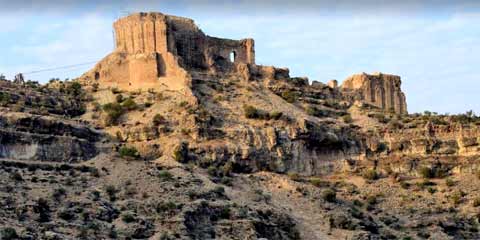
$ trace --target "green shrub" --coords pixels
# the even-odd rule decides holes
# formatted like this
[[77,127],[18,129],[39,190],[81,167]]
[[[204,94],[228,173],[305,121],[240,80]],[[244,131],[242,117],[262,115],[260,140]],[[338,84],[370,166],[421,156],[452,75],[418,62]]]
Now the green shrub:
[[156,205],[155,209],[157,213],[162,213],[171,211],[177,209],[177,207],[178,207],[176,203],[172,201],[169,201],[165,202],[160,202]]
[[50,220],[50,213],[51,211],[48,200],[47,200],[43,198],[38,198],[33,208],[34,212],[39,214],[39,217],[38,221],[41,222],[49,222]]
[[164,181],[169,181],[173,179],[173,176],[169,171],[165,170],[161,170],[158,175],[158,177]]
[[325,190],[321,193],[321,195],[322,199],[328,202],[335,202],[336,200],[336,192],[332,189],[327,189]]
[[432,169],[428,167],[424,167],[420,168],[419,172],[422,177],[427,179],[434,178],[435,176],[435,175]]
[[446,178],[448,179],[445,179],[445,182],[446,186],[451,187],[455,185],[455,181],[450,178]]
[[372,169],[368,169],[370,170],[366,170],[363,174],[363,178],[367,180],[377,180],[379,177],[379,175],[376,170]]
[[428,189],[427,187],[427,191],[431,194],[435,194],[433,193],[437,192],[437,189],[433,187],[429,187]]
[[220,186],[218,186],[216,187],[211,191],[215,193],[216,193],[216,194],[221,196],[224,195],[225,191],[224,187]]
[[419,173],[423,178],[427,179],[444,177],[447,173],[446,171],[440,168],[434,167],[423,167],[419,169]]
[[16,172],[12,172],[10,175],[10,177],[14,180],[18,182],[23,181],[23,177],[22,176],[19,172],[15,171]]
[[298,97],[296,93],[290,90],[287,90],[281,93],[281,97],[285,100],[290,103],[294,103],[297,99]]
[[137,109],[138,106],[136,102],[131,98],[128,98],[122,102],[122,107],[129,111],[131,111]]
[[66,196],[67,192],[66,194],[66,189],[62,188],[57,188],[59,189],[55,189],[52,195],[53,198],[57,201],[58,201],[64,196]]
[[6,104],[10,102],[11,96],[9,93],[4,92],[0,92],[0,103]]
[[79,96],[82,92],[82,85],[78,82],[71,82],[66,88],[66,93],[67,93],[76,97]]
[[93,83],[92,86],[92,90],[93,92],[97,92],[99,88],[99,83]]
[[293,181],[299,181],[303,178],[297,173],[288,173],[288,177]]
[[135,147],[132,147],[122,146],[119,150],[120,157],[125,158],[134,158],[136,159],[140,157],[140,155],[138,151]]
[[226,206],[222,206],[219,210],[219,218],[223,219],[227,219],[230,218],[231,212],[230,206],[228,205],[224,205]]
[[118,123],[118,119],[122,116],[124,112],[124,108],[118,103],[109,103],[104,105],[103,104],[103,109],[106,113],[107,114],[107,118],[105,120],[106,125],[114,125]]
[[108,185],[105,190],[107,194],[109,197],[110,201],[115,201],[116,199],[116,195],[118,191],[115,186],[111,185]]
[[173,153],[173,157],[177,162],[184,163],[188,162],[188,143],[184,142],[182,142],[174,149]]
[[363,205],[363,203],[359,200],[358,199],[354,199],[353,202],[354,205],[360,207],[364,206]]
[[403,189],[408,189],[410,187],[410,183],[403,181],[402,182],[401,180],[400,185]]
[[115,87],[116,88],[112,88],[111,91],[113,94],[117,94],[122,92],[122,91]]
[[313,185],[317,187],[325,187],[329,186],[328,182],[324,181],[319,178],[313,178],[309,179],[309,182]]
[[1,238],[0,239],[5,240],[9,240],[18,239],[19,237],[15,229],[10,227],[6,227],[1,230],[0,235]]
[[122,221],[126,223],[131,223],[135,221],[136,220],[134,215],[131,213],[126,213],[122,215]]
[[213,166],[209,166],[207,169],[207,173],[211,176],[216,177],[218,175],[217,172],[217,167]]
[[472,205],[474,206],[472,207],[479,207],[480,205],[480,197],[476,197],[473,201]]
[[149,102],[145,102],[144,105],[146,108],[150,108],[153,104],[154,103]]
[[312,116],[319,117],[326,117],[330,116],[331,112],[332,111],[322,109],[318,109],[317,107],[312,106],[308,106],[306,109],[306,113]]
[[353,121],[353,120],[350,114],[346,114],[348,115],[344,115],[342,118],[343,122],[346,123],[352,123]]
[[373,195],[368,195],[370,196],[367,196],[366,200],[367,204],[372,205],[374,205],[378,203],[378,201],[377,196]]
[[123,95],[121,94],[117,94],[115,98],[116,98],[116,102],[118,103],[122,103],[124,100]]
[[183,101],[179,103],[179,107],[183,107],[182,108],[187,106],[188,104],[188,102],[187,101]]
[[243,105],[244,113],[245,117],[251,119],[255,119],[259,118],[260,114],[259,115],[259,110],[254,107],[249,105],[245,105],[244,107]]
[[327,99],[324,104],[324,106],[331,107],[329,108],[341,109],[343,108],[338,101],[339,100],[331,99]]
[[165,122],[165,118],[161,115],[160,114],[156,114],[153,118],[153,120],[152,121],[155,126],[158,126]]
[[271,112],[269,115],[270,120],[271,119],[278,120],[283,116],[283,113],[282,112],[274,111],[275,112]]
[[453,193],[450,198],[453,204],[457,205],[462,202],[463,193],[460,191],[456,191],[458,192]]
[[421,188],[422,189],[423,189],[430,186],[434,186],[436,185],[435,183],[428,180],[429,179],[425,179],[421,182],[416,183],[417,187]]

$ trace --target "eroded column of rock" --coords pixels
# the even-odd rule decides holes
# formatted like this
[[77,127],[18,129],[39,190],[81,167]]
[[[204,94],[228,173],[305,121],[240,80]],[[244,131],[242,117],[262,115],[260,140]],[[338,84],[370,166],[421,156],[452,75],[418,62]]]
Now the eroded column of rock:
[[361,74],[356,74],[346,79],[341,86],[342,91],[347,95],[353,96],[354,100],[359,100],[378,107],[386,111],[392,111],[398,114],[403,114],[407,113],[407,107],[405,95],[401,89],[401,80],[399,76],[380,73],[369,74],[363,73]]

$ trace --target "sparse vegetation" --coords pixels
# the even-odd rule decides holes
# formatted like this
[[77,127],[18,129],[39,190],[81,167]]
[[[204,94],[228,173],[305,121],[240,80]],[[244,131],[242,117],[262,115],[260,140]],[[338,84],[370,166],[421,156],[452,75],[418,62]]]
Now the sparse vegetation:
[[353,120],[350,114],[346,114],[348,115],[344,115],[342,118],[343,122],[346,123],[352,123],[353,121]]
[[455,181],[454,180],[450,178],[446,178],[445,181],[445,185],[449,187],[451,187],[455,185]]
[[274,111],[270,113],[268,113],[262,110],[260,110],[250,105],[245,105],[243,106],[244,112],[244,116],[249,119],[253,119],[272,120],[270,119],[279,120],[283,115],[283,113],[282,112]]
[[370,181],[377,180],[379,177],[379,175],[377,171],[373,169],[369,169],[365,171],[364,170],[363,177],[367,180],[372,180]]
[[182,142],[174,149],[173,153],[173,157],[177,162],[184,163],[188,162],[188,143],[186,142]]
[[436,178],[440,178],[446,176],[447,172],[443,169],[438,167],[430,167],[424,166],[419,169],[419,173],[423,178],[427,179]]
[[335,202],[336,200],[336,194],[335,190],[331,189],[325,189],[321,194],[322,199],[328,202]]
[[188,102],[187,101],[183,101],[179,103],[179,107],[184,108],[188,105]]
[[307,114],[309,114],[309,115],[321,118],[325,117],[329,117],[332,113],[330,110],[322,109],[320,109],[314,106],[308,106],[306,109]]
[[457,191],[453,193],[450,197],[451,200],[454,205],[457,205],[461,203],[462,201],[462,199],[464,195],[464,193],[460,191]]
[[118,191],[116,187],[112,185],[107,185],[109,186],[106,186],[105,190],[110,200],[111,201],[115,201],[116,199],[116,195]]
[[136,159],[140,158],[140,155],[137,149],[134,147],[122,146],[119,150],[120,157],[125,158],[131,158]]
[[123,213],[121,217],[123,222],[127,223],[131,223],[135,221],[136,220],[134,215],[131,213]]
[[138,105],[137,104],[133,99],[134,98],[128,98],[122,102],[122,107],[126,110],[131,111],[137,109]]
[[158,173],[158,177],[163,181],[169,181],[173,179],[173,175],[168,171],[166,170],[162,170]]
[[108,126],[111,125],[115,125],[118,123],[118,119],[122,116],[124,112],[124,108],[118,103],[108,103],[103,106],[103,110],[106,112],[107,116],[105,120],[105,124]]
[[19,237],[19,236],[14,228],[10,227],[4,227],[0,232],[0,236],[2,240],[11,240],[18,239]]
[[472,203],[473,207],[479,207],[480,205],[480,197],[476,197],[474,198]]
[[115,87],[111,89],[111,92],[114,94],[118,94],[122,92],[122,91]]
[[255,119],[259,118],[260,115],[258,109],[255,108],[255,107],[248,105],[243,106],[244,112],[245,117],[251,119]]
[[281,93],[281,97],[285,100],[290,103],[294,103],[297,100],[298,96],[296,93],[290,90],[287,90]]

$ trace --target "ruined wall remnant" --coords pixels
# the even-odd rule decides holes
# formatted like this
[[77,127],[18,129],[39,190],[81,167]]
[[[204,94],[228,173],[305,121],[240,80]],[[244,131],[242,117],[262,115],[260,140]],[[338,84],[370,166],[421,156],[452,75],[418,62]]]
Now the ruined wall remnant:
[[191,72],[200,71],[214,73],[228,69],[235,69],[231,66],[238,64],[255,64],[254,39],[234,40],[206,36],[195,24],[193,20],[185,18],[166,15],[159,13],[136,13],[118,20],[114,24],[116,50],[102,60],[91,70],[79,78],[87,83],[97,82],[108,87],[116,87],[126,90],[132,90],[165,87],[172,90],[186,90],[191,84]]
[[360,100],[388,111],[393,111],[399,114],[407,114],[407,107],[405,95],[401,89],[401,80],[399,76],[380,73],[368,74],[362,73],[360,74],[356,74],[346,79],[341,86],[342,92],[343,92],[356,100]]

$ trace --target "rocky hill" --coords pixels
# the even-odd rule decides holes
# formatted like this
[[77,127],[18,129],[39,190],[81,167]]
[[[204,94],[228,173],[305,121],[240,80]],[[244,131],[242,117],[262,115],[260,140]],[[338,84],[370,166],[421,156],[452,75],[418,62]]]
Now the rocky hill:
[[77,80],[44,84],[0,81],[0,204],[1,239],[416,239],[479,239],[480,173],[478,163],[480,136],[480,118],[471,112],[462,115],[408,114],[405,95],[401,90],[401,77],[381,73],[352,75],[339,86],[335,80],[327,83],[289,76],[288,69],[256,65],[253,39],[231,40],[207,36],[189,19],[155,13],[137,13],[119,20],[114,25],[117,49]]

